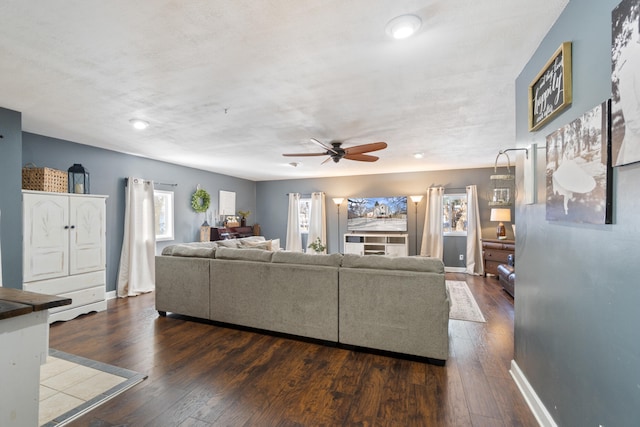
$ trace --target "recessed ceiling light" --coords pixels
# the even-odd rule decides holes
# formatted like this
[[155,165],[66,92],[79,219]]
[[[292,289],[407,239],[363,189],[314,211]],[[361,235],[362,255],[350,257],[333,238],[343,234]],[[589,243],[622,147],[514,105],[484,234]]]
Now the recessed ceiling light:
[[422,159],[424,157],[424,153],[422,152],[417,152],[413,154],[414,158],[418,159]]
[[130,122],[131,124],[135,129],[142,130],[146,129],[149,125],[149,122],[139,119],[131,119]]
[[394,18],[386,24],[386,33],[391,37],[395,39],[404,39],[413,35],[421,26],[422,22],[419,16],[409,14],[403,15]]

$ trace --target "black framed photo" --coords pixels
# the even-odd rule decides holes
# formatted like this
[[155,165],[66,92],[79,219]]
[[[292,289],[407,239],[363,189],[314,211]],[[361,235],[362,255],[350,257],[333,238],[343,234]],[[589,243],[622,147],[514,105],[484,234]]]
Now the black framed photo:
[[612,12],[612,148],[613,166],[619,166],[640,161],[640,18],[640,0],[623,0]]
[[610,102],[606,101],[546,137],[546,186],[547,190],[546,209],[546,219],[550,221],[559,221],[595,224],[610,224],[612,220],[612,176],[610,132]]

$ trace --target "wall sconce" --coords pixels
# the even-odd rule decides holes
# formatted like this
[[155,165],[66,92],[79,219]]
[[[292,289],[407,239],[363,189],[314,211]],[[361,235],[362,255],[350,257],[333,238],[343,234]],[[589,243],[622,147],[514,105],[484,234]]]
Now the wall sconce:
[[503,222],[511,222],[511,208],[492,208],[491,213],[490,220],[494,222],[499,222],[496,230],[497,238],[502,240],[506,238],[506,230]]
[[335,204],[336,204],[338,217],[337,228],[338,240],[337,251],[340,252],[340,207],[344,200],[344,198],[338,197],[332,199]]
[[414,196],[409,196],[413,203],[414,201],[415,209],[415,254],[418,255],[418,227],[417,229],[418,223],[418,205],[422,199],[424,195],[416,195]]

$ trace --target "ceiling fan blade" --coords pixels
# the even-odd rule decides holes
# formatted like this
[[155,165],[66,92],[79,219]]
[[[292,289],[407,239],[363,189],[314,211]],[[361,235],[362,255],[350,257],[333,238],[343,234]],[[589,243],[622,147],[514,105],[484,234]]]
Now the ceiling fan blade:
[[321,164],[322,165],[332,160],[332,157],[326,157],[328,158],[324,160]]
[[333,147],[325,144],[318,140],[314,138],[310,138],[311,141],[325,149],[330,152],[336,154],[338,154],[334,149]]
[[316,156],[323,156],[327,154],[326,152],[324,153],[296,153],[282,154],[283,156],[292,157],[297,157]]
[[387,142],[377,142],[355,146],[349,147],[344,149],[346,154],[358,154],[375,151],[381,150],[387,147]]
[[343,158],[350,160],[369,162],[373,162],[377,161],[380,157],[364,154],[346,154]]

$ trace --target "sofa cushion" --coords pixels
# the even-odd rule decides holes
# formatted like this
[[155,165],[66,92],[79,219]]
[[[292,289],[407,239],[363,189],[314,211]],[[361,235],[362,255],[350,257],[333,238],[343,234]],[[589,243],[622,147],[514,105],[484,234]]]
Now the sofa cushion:
[[363,268],[374,269],[397,270],[424,272],[444,273],[444,264],[439,258],[425,257],[420,256],[416,257],[400,256],[372,255],[363,256],[354,254],[344,254],[342,261],[342,268]]
[[283,263],[303,265],[311,265],[326,266],[339,267],[341,264],[343,255],[339,254],[309,254],[298,252],[278,251],[273,253],[272,263]]
[[215,253],[215,259],[232,260],[257,261],[258,262],[271,262],[273,252],[259,249],[246,248],[246,249],[233,248],[219,247]]
[[163,248],[162,255],[167,255],[189,257],[214,258],[215,252],[217,245],[213,242],[194,242],[192,243],[186,243],[171,245]]

